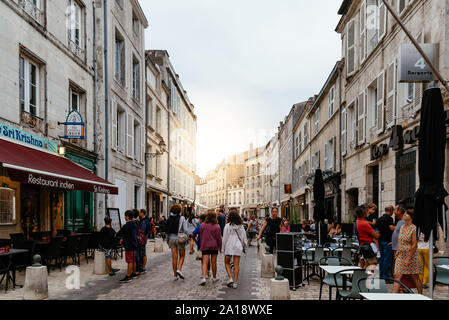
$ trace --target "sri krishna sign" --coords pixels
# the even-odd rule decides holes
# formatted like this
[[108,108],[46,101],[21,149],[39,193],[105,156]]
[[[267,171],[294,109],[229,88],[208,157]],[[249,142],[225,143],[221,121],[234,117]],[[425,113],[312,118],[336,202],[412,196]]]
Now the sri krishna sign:
[[14,140],[36,147],[41,148],[54,153],[57,153],[57,149],[58,147],[57,143],[41,137],[36,136],[5,124],[0,123],[0,136]]

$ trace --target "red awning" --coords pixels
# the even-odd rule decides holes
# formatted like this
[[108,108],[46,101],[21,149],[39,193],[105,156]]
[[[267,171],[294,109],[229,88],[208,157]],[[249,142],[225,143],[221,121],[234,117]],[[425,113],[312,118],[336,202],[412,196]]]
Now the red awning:
[[4,140],[0,139],[0,161],[8,171],[8,175],[12,180],[34,185],[69,190],[76,190],[99,193],[110,194],[118,194],[118,188],[114,185],[103,179],[97,176],[90,171],[66,158],[46,152],[24,146]]

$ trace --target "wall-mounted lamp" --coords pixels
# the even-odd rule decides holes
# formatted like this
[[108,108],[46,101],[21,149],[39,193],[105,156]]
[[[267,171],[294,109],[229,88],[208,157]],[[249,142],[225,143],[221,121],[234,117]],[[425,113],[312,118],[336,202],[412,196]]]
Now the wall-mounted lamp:
[[63,146],[59,146],[58,149],[58,154],[62,156],[64,156],[66,152],[66,148]]

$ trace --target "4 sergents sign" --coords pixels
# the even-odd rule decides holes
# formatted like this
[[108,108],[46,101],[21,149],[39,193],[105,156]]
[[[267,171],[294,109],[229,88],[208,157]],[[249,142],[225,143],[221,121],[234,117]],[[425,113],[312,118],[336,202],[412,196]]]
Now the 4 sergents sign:
[[65,133],[64,138],[67,139],[84,139],[84,130],[85,124],[83,121],[81,114],[76,110],[72,110],[67,117],[65,124],[64,122],[65,128]]
[[[422,56],[414,46],[413,44],[402,44],[399,49],[399,53],[398,72],[399,82],[429,82],[437,79],[430,67]],[[431,44],[421,43],[420,46],[437,70],[439,67],[439,44]]]

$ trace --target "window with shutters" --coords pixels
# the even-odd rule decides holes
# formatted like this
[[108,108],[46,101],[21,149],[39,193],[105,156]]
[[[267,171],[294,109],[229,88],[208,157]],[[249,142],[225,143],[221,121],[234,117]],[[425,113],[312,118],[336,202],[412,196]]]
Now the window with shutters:
[[133,98],[138,101],[140,101],[140,64],[137,58],[133,56],[133,67],[132,72],[133,82]]
[[311,166],[312,166],[311,168],[313,172],[317,169],[320,168],[320,153],[319,151],[312,155],[312,159],[310,160],[312,161]]
[[125,86],[126,82],[125,76],[126,72],[125,73],[126,68],[125,57],[125,42],[123,36],[117,31],[116,30],[115,37],[115,79],[123,86]]
[[412,0],[397,0],[398,8],[399,15],[403,15],[401,14],[404,13],[409,4],[412,4],[410,3],[414,1]]
[[328,118],[330,119],[334,113],[334,109],[335,95],[335,86],[332,86],[329,92],[328,111]]
[[67,17],[68,34],[69,46],[70,50],[76,55],[80,58],[84,58],[83,39],[83,34],[84,34],[82,29],[83,25],[84,9],[82,5],[78,1],[74,0],[69,0],[69,9]]
[[325,166],[325,170],[334,170],[335,149],[335,147],[334,138],[332,138],[332,139],[325,143],[325,154],[324,158]]
[[360,25],[360,62],[364,62],[367,56],[377,47],[378,43],[382,40],[386,33],[387,9],[381,0],[366,0],[362,2],[359,15]]
[[357,102],[357,144],[362,146],[365,142],[366,126],[366,92],[364,91],[359,94]]
[[346,113],[347,113],[346,117],[347,119],[347,147],[352,149],[355,147],[356,143],[357,121],[357,110],[356,106],[357,104],[357,100],[351,102],[347,108]]
[[356,45],[355,40],[356,42],[355,29],[355,20],[351,20],[347,25],[346,34],[346,54],[347,76],[351,76],[355,71],[355,49]]
[[385,124],[389,127],[393,126],[396,115],[396,97],[397,75],[396,60],[388,65],[385,78],[386,84],[385,88],[386,92],[385,111]]
[[155,129],[157,133],[161,134],[161,122],[162,124],[161,117],[161,110],[158,106],[156,109],[156,127]]
[[132,114],[131,113],[127,113],[127,137],[126,144],[127,156],[130,158],[134,158],[134,138],[135,140],[134,131],[134,118]]
[[38,64],[24,56],[21,56],[19,60],[19,72],[20,76],[19,95],[19,99],[22,112],[26,112],[34,116],[39,117],[40,113],[40,69]]
[[346,108],[342,110],[341,130],[341,153],[343,156],[346,155],[347,145],[347,110]]
[[319,107],[315,110],[314,117],[314,133],[315,135],[318,134],[319,130],[319,113],[320,109]]
[[299,156],[299,155],[302,151],[302,134],[303,133],[299,132],[298,137],[298,152],[297,156]]
[[308,123],[307,121],[304,125],[304,149],[307,146],[309,141],[308,142],[309,132],[308,127]]

